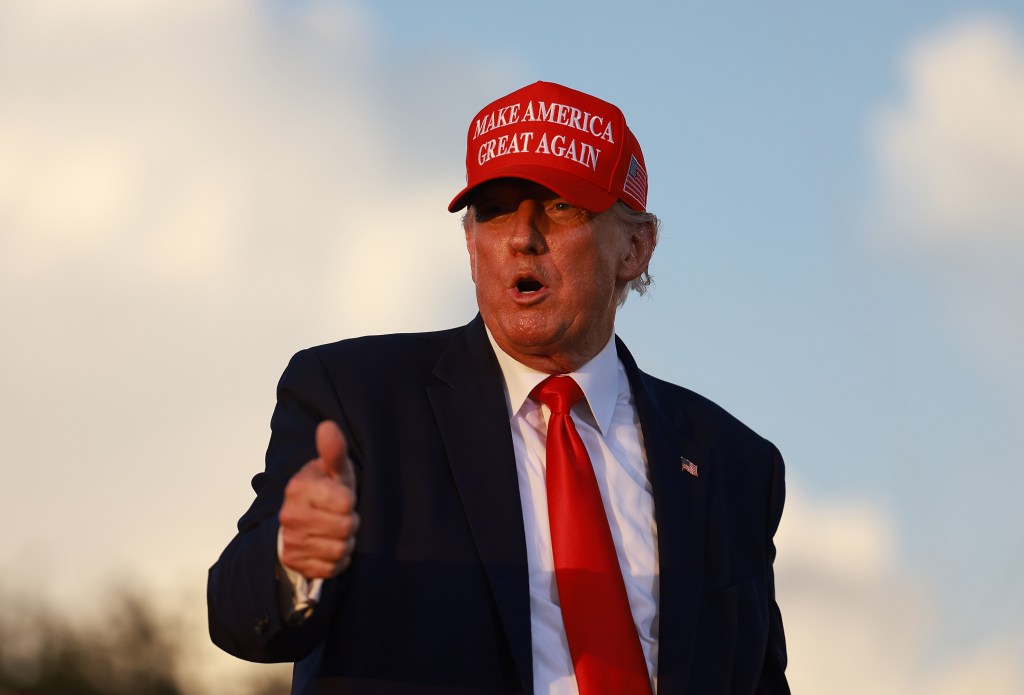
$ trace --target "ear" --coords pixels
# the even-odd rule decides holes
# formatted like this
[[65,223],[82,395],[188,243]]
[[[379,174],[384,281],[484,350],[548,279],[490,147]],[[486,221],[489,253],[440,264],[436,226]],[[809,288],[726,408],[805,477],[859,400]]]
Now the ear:
[[477,278],[477,256],[476,243],[475,226],[471,218],[472,211],[468,210],[463,218],[463,224],[465,235],[467,249],[469,256],[471,268],[471,276],[475,285]]
[[624,283],[639,277],[648,268],[656,243],[656,232],[655,225],[650,222],[644,222],[632,226],[626,231],[625,252],[619,269],[618,280]]

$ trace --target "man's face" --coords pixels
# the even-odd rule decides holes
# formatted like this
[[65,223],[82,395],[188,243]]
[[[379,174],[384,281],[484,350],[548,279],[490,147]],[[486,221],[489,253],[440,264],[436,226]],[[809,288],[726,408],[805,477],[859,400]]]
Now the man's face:
[[502,179],[479,186],[464,226],[479,309],[485,322],[500,347],[517,360],[536,369],[552,373],[571,372],[593,357],[611,337],[618,300],[625,284],[646,269],[653,247],[653,231],[649,238],[644,229],[627,230],[608,213],[593,216],[546,188],[521,179]]

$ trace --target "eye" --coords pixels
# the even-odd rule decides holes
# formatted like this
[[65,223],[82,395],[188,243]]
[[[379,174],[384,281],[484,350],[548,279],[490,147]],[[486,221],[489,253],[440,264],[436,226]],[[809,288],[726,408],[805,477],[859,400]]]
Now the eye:
[[559,198],[548,202],[545,206],[547,215],[553,220],[559,222],[570,222],[581,221],[585,218],[587,213],[582,209],[563,199]]
[[474,206],[474,218],[476,222],[488,222],[507,214],[513,210],[513,207],[498,200],[483,200]]

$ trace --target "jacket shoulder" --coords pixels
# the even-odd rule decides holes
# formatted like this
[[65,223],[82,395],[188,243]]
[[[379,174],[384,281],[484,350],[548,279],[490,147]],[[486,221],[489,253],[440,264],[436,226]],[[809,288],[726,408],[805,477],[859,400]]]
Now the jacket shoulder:
[[638,379],[657,408],[672,422],[685,425],[695,438],[705,446],[712,447],[724,445],[761,448],[766,446],[774,450],[773,445],[738,418],[714,401],[689,389],[638,371]]
[[465,329],[460,327],[430,332],[401,333],[365,336],[348,339],[308,348],[299,354],[306,353],[317,358],[326,365],[344,363],[369,369],[376,367],[380,368],[395,369],[413,362],[428,362],[432,365],[450,342],[455,335]]

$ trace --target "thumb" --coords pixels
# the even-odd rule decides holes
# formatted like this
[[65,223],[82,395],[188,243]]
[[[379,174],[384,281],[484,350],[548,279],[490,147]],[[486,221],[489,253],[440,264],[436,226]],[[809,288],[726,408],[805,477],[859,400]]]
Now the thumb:
[[348,457],[348,448],[344,435],[336,423],[330,420],[323,420],[318,426],[316,432],[316,446],[319,457],[327,473],[349,487],[354,489],[354,473],[351,462]]

